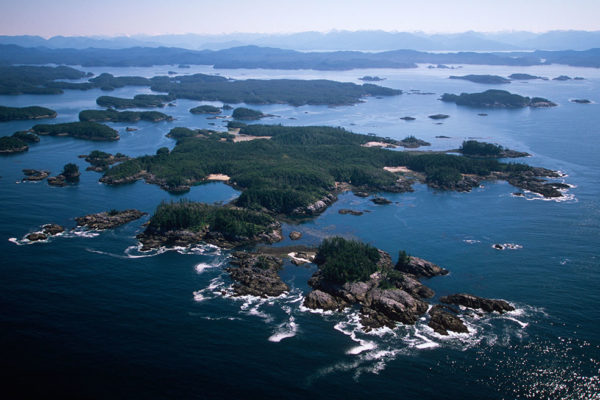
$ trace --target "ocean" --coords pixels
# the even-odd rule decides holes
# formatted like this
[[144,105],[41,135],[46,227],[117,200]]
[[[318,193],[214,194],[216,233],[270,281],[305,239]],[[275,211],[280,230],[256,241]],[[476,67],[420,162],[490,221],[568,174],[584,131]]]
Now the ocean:
[[[386,79],[378,84],[404,90],[401,96],[365,99],[364,103],[342,107],[270,105],[249,107],[274,115],[261,123],[341,126],[356,132],[400,139],[412,134],[433,144],[424,150],[454,149],[469,137],[533,154],[523,162],[562,171],[571,187],[560,200],[544,200],[534,195],[512,196],[517,189],[504,182],[487,182],[469,193],[439,192],[417,183],[414,193],[384,194],[393,204],[381,206],[347,192],[317,219],[283,227],[285,240],[275,246],[295,244],[317,245],[324,236],[339,235],[360,239],[395,255],[401,249],[450,269],[450,274],[423,282],[436,291],[436,297],[462,292],[509,301],[517,310],[503,315],[476,314],[466,319],[470,334],[439,336],[425,322],[367,333],[361,331],[356,309],[340,313],[315,313],[302,307],[303,296],[310,290],[306,282],[317,267],[285,264],[281,277],[292,289],[278,298],[229,297],[222,294],[231,283],[225,271],[229,252],[208,245],[140,253],[135,237],[148,217],[105,232],[69,231],[42,243],[27,244],[22,238],[48,222],[74,228],[76,216],[112,209],[136,208],[151,214],[160,202],[184,198],[211,203],[231,201],[240,193],[220,182],[196,186],[184,195],[173,195],[142,182],[118,187],[99,184],[100,173],[84,171],[88,164],[76,156],[95,149],[134,156],[153,153],[162,146],[174,147],[175,141],[164,136],[173,127],[223,129],[227,121],[188,113],[194,105],[222,103],[181,100],[161,111],[177,118],[172,122],[108,123],[122,135],[118,142],[104,143],[45,136],[26,153],[0,157],[0,352],[6,392],[16,393],[9,398],[56,395],[66,398],[265,398],[550,399],[600,399],[600,256],[600,70],[559,66],[510,67],[502,66],[465,66],[456,70],[429,69],[422,65],[412,70],[379,69],[344,71],[215,70],[203,65],[179,71],[175,65],[144,68],[82,68],[98,74],[155,76],[173,70],[183,73],[215,73],[234,78],[270,78],[331,79],[358,83],[362,75],[376,75]],[[547,97],[559,105],[551,109],[481,110],[461,107],[437,100],[444,93],[479,92],[494,87],[523,95]],[[58,117],[48,123],[76,121],[80,110],[97,108],[95,98],[106,93],[97,89],[53,95],[0,96],[0,106],[42,105],[58,111]],[[46,182],[20,183],[23,168],[47,169],[57,174],[68,161],[78,164],[82,173],[80,184],[63,188],[49,187]],[[487,85],[448,79],[448,75],[491,74],[506,76],[514,72],[553,77],[561,75],[580,76],[585,80],[512,82],[506,85]],[[1,136],[32,127],[36,121],[0,122]],[[127,97],[151,91],[147,88],[127,87],[110,92],[111,96]],[[339,215],[341,207],[370,211],[361,216]],[[451,115],[440,124],[426,116],[438,113]],[[304,234],[296,243],[286,237],[294,229]],[[501,252],[492,248],[495,243],[515,245]],[[593,104],[574,104],[570,99],[591,99]],[[417,118],[410,122],[399,119],[405,115]],[[126,126],[137,126],[137,131],[125,132]]]

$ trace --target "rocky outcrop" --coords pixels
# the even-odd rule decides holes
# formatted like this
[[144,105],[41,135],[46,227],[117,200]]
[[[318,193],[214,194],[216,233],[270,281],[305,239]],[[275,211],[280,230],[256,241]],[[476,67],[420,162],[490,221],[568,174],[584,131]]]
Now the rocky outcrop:
[[427,116],[431,119],[437,120],[449,118],[449,115],[443,114],[436,114],[432,115]]
[[506,180],[512,185],[521,189],[540,194],[541,195],[547,198],[555,198],[564,196],[561,190],[565,190],[571,188],[568,184],[557,182],[548,182],[540,177],[558,177],[559,175],[554,171],[548,170],[541,168],[534,168],[531,170],[514,173],[506,176]]
[[395,289],[383,289],[375,288],[367,293],[366,300],[364,304],[371,309],[386,316],[391,320],[401,322],[405,324],[413,324],[426,312],[428,307],[427,303],[415,298],[403,290]]
[[289,238],[292,240],[298,240],[302,237],[302,233],[297,231],[293,231],[289,234]]
[[332,194],[328,194],[328,195],[317,201],[316,202],[304,207],[299,207],[293,210],[291,214],[294,216],[305,216],[309,217],[318,215],[325,211],[333,202],[337,200],[336,196]]
[[362,213],[364,212],[355,210],[347,209],[341,209],[337,212],[340,214],[345,215],[350,214],[348,215],[359,216],[364,214]]
[[27,235],[26,234],[26,239],[33,242],[34,241],[40,241],[45,240],[49,237],[43,233],[39,232],[34,232]]
[[304,306],[311,309],[321,309],[327,311],[340,311],[346,307],[348,303],[339,298],[333,296],[328,293],[322,291],[317,289],[318,290],[314,290],[307,295],[304,301]]
[[140,218],[148,213],[133,209],[121,211],[114,210],[87,215],[75,218],[78,226],[80,226],[95,230],[100,230],[111,229],[125,224]]
[[485,177],[476,175],[471,175],[463,174],[459,180],[455,182],[453,181],[447,181],[442,183],[438,182],[430,181],[427,182],[428,186],[429,186],[435,189],[463,192],[470,192],[474,187],[478,187]]
[[449,271],[433,263],[428,261],[421,258],[411,256],[408,263],[398,263],[395,268],[400,271],[412,275],[418,278],[424,277],[427,278],[431,278],[436,276],[445,275],[449,273]]
[[42,232],[35,232],[28,234],[25,238],[30,241],[40,241],[48,239],[48,237],[56,235],[65,231],[64,227],[56,224],[47,224],[42,227]]
[[375,204],[382,205],[392,204],[390,203],[393,203],[389,200],[383,197],[376,197],[370,200]]
[[263,297],[275,297],[289,291],[289,287],[282,281],[278,273],[284,263],[280,258],[270,255],[257,253],[237,252],[233,252],[233,258],[230,262],[231,266],[226,269],[234,282],[232,288],[236,296],[240,296],[249,295]]
[[47,178],[49,176],[50,172],[51,171],[43,170],[28,169],[24,169],[22,170],[25,176],[22,180],[23,181],[40,181]]
[[516,309],[504,300],[487,299],[469,294],[456,294],[454,295],[446,296],[439,299],[442,303],[459,305],[470,308],[476,309],[480,309],[487,312],[494,312],[503,313],[514,310]]
[[431,327],[436,333],[443,335],[448,335],[450,331],[461,333],[468,333],[469,331],[462,320],[456,315],[457,311],[451,307],[439,305],[434,305],[429,311],[430,319],[427,326]]
[[54,177],[48,177],[47,182],[49,185],[53,186],[62,187],[67,186],[67,183],[65,178],[64,175],[60,174]]

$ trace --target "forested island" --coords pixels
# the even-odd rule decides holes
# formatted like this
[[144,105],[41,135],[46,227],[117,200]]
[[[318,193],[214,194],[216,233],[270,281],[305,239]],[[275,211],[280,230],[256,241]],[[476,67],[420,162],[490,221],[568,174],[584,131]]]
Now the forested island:
[[201,105],[190,109],[190,113],[195,114],[219,114],[223,111],[222,110],[221,108],[209,105]]
[[117,131],[105,125],[94,122],[69,122],[71,123],[49,124],[42,124],[33,126],[32,131],[38,135],[61,136],[69,136],[74,138],[98,141],[114,141],[120,139]]
[[537,79],[544,80],[548,80],[548,78],[528,74],[524,73],[515,73],[510,75],[509,74],[509,78],[513,80],[533,80]]
[[54,67],[40,66],[0,66],[0,94],[14,95],[25,94],[59,94],[64,92],[61,88],[47,86],[52,82],[58,79],[80,79],[89,76],[84,72],[65,66]]
[[55,118],[57,115],[56,111],[44,107],[36,106],[24,107],[20,108],[16,107],[10,107],[0,106],[0,122],[3,122],[17,120],[31,120],[40,119]]
[[240,107],[233,110],[232,117],[237,120],[257,120],[267,116],[260,111],[242,107]]
[[528,153],[507,149],[500,145],[472,140],[463,141],[461,147],[457,150],[461,153],[466,156],[500,158],[517,158],[531,156]]
[[459,95],[446,93],[442,95],[441,100],[445,102],[452,102],[458,105],[480,108],[520,108],[529,107],[538,108],[553,107],[557,105],[548,99],[537,97],[526,97],[508,92],[509,91],[491,89],[481,93],[463,93]]
[[506,84],[510,83],[510,79],[507,79],[500,76],[494,75],[466,75],[464,76],[450,76],[449,79],[456,79],[467,80],[475,83],[492,84]]
[[83,122],[137,122],[141,120],[152,122],[168,121],[172,121],[173,117],[157,111],[145,111],[141,112],[133,111],[124,111],[120,112],[112,109],[106,110],[84,110],[79,113],[79,120]]
[[161,95],[139,94],[130,99],[108,96],[102,96],[97,98],[96,103],[102,107],[109,107],[118,109],[135,108],[153,108],[157,107],[161,108],[165,106],[165,104],[175,99],[175,97],[168,95]]
[[239,134],[257,137],[267,137],[271,140],[223,141],[218,132],[213,140],[211,131],[202,132],[176,128],[191,135],[180,135],[173,151],[159,151],[156,155],[140,157],[126,161],[109,169],[100,180],[110,185],[128,183],[142,179],[173,192],[187,191],[193,185],[206,182],[210,175],[227,176],[227,183],[243,192],[234,202],[234,206],[290,217],[311,217],[319,214],[335,201],[337,192],[349,189],[364,192],[409,192],[413,183],[419,181],[437,189],[468,191],[485,179],[503,179],[518,187],[550,197],[559,197],[564,186],[557,183],[544,181],[538,177],[558,177],[557,172],[515,163],[506,164],[493,159],[476,158],[436,153],[416,153],[392,151],[375,147],[361,146],[375,139],[370,136],[353,133],[340,128],[315,126],[309,127],[294,127],[274,125],[242,125]]
[[12,136],[6,136],[0,137],[0,154],[9,154],[25,152],[29,149],[29,144],[36,143],[40,141],[39,137],[32,133],[25,131],[15,132]]

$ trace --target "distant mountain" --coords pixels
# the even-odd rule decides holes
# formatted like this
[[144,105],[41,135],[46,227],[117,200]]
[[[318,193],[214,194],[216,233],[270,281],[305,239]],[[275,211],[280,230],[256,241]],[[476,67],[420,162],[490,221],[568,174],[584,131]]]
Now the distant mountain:
[[506,32],[490,33],[468,32],[452,34],[436,34],[376,31],[332,31],[327,33],[317,32],[305,32],[286,34],[237,33],[221,35],[208,35],[192,34],[151,36],[143,35],[112,37],[70,37],[58,36],[47,39],[37,36],[0,36],[0,44],[13,44],[25,47],[69,48],[78,49],[88,48],[121,49],[132,47],[175,47],[193,50],[209,49],[218,50],[247,45],[305,51],[348,51],[352,50],[373,51],[381,51],[401,49],[410,49],[424,51],[500,51],[523,50],[583,50],[600,47],[600,31],[553,31],[541,34],[528,32]]

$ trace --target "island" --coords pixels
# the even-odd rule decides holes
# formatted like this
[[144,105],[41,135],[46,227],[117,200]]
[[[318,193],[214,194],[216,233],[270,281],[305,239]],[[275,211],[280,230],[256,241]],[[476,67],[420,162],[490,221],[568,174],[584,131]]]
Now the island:
[[507,108],[512,109],[528,107],[539,108],[553,107],[557,105],[549,100],[544,98],[536,97],[530,98],[511,93],[507,91],[491,89],[481,93],[463,93],[459,95],[451,94],[447,93],[443,94],[440,100],[446,102],[452,102],[458,105],[479,108]]
[[458,76],[450,76],[449,79],[456,79],[467,80],[475,83],[492,84],[507,84],[511,82],[510,80],[500,76],[494,75],[476,75],[470,74],[472,75]]
[[532,75],[524,73],[515,73],[510,75],[509,74],[509,78],[513,80],[523,80],[521,81],[528,80],[534,80],[538,79],[543,80],[548,80],[548,78],[539,76]]
[[451,116],[444,114],[435,114],[427,116],[431,119],[437,120],[449,118]]
[[89,155],[78,156],[91,164],[91,165],[85,169],[88,170],[98,172],[103,172],[107,170],[113,164],[129,160],[129,157],[121,153],[116,153],[115,155],[97,150],[93,150]]
[[0,154],[8,154],[19,153],[27,151],[29,148],[28,144],[24,141],[16,137],[10,136],[4,136],[0,138]]
[[48,177],[47,181],[49,185],[62,187],[67,186],[68,183],[74,184],[79,182],[80,173],[77,165],[73,163],[68,163],[63,167],[63,171],[55,177]]
[[147,214],[147,213],[137,210],[131,209],[120,211],[113,209],[112,210],[83,216],[75,218],[77,226],[86,228],[89,230],[101,230],[112,229],[138,219]]
[[272,217],[266,213],[232,206],[220,206],[182,200],[178,202],[161,203],[150,220],[144,232],[136,236],[142,244],[142,251],[165,246],[185,246],[201,242],[213,244],[223,248],[230,248],[259,243],[274,243],[282,240],[281,224]]
[[136,111],[124,111],[120,112],[112,109],[106,110],[84,110],[79,113],[79,120],[83,122],[137,122],[141,120],[152,122],[168,121],[172,121],[173,117],[157,111],[144,111],[140,112]]
[[477,157],[506,158],[518,158],[531,156],[528,153],[507,149],[500,145],[477,141],[475,140],[468,140],[463,142],[458,151],[459,152],[466,156]]
[[179,193],[189,190],[191,186],[211,181],[214,176],[223,177],[222,181],[242,192],[232,205],[252,210],[260,210],[275,217],[310,218],[320,214],[335,201],[338,193],[348,190],[367,193],[390,192],[400,193],[411,191],[413,182],[422,182],[435,189],[468,191],[484,180],[505,180],[517,187],[549,197],[562,197],[560,183],[547,182],[541,178],[557,178],[561,175],[554,171],[515,163],[503,163],[496,160],[437,153],[392,151],[379,147],[362,146],[377,139],[371,136],[353,133],[341,128],[319,126],[241,125],[237,134],[252,140],[235,141],[221,138],[222,133],[200,132],[182,128],[176,130],[192,134],[180,136],[173,150],[135,158],[112,166],[99,181],[108,184],[124,184],[142,180],[157,185],[166,190]]
[[0,68],[0,94],[9,95],[32,94],[59,94],[63,93],[63,89],[56,87],[49,87],[49,85],[58,79],[80,79],[85,77],[87,73],[65,66],[52,67],[44,66],[31,66],[27,65],[13,66],[6,66],[2,65]]
[[369,75],[359,78],[359,80],[366,82],[376,82],[385,80],[385,78],[383,78],[376,76],[367,76]]
[[571,99],[570,101],[574,103],[581,104],[591,104],[592,102],[588,99]]
[[432,145],[430,143],[423,140],[419,139],[412,135],[409,135],[402,140],[396,143],[399,145],[406,148],[417,148],[423,146],[428,146]]
[[567,81],[572,79],[571,77],[564,75],[560,75],[560,76],[553,78],[553,80],[558,81]]
[[209,105],[201,105],[190,109],[190,113],[195,114],[219,114],[223,111],[222,110],[221,108]]
[[48,108],[37,106],[23,107],[21,108],[0,106],[0,122],[10,121],[17,120],[29,120],[44,119],[55,118],[57,115],[56,111],[52,110]]
[[[389,254],[368,244],[339,237],[331,237],[323,240],[317,250],[314,262],[319,268],[310,279],[308,283],[314,289],[305,297],[303,305],[308,308],[329,311],[340,311],[354,305],[359,305],[360,321],[365,331],[384,327],[395,328],[398,323],[413,325],[429,312],[429,326],[441,335],[448,335],[449,331],[460,333],[467,333],[468,329],[462,320],[456,315],[458,311],[443,305],[431,308],[427,300],[435,296],[434,291],[422,284],[419,279],[449,274],[447,270],[425,260],[408,255],[404,250],[399,251],[398,261],[394,264]],[[473,308],[479,308],[487,312],[506,312],[515,309],[503,300],[492,300],[466,294],[458,294],[442,298],[443,302]]]
[[67,137],[67,136],[75,138],[96,141],[115,141],[120,139],[117,131],[105,125],[94,122],[69,122],[71,123],[49,124],[42,124],[33,126],[32,131],[39,135],[46,135],[60,137]]
[[232,117],[237,120],[257,120],[269,116],[264,114],[260,111],[242,107],[240,107],[233,110]]
[[102,107],[109,107],[117,109],[136,108],[146,108],[165,107],[165,104],[175,99],[175,97],[168,95],[161,95],[139,94],[130,99],[108,96],[101,96],[97,98],[96,103]]

